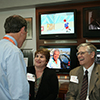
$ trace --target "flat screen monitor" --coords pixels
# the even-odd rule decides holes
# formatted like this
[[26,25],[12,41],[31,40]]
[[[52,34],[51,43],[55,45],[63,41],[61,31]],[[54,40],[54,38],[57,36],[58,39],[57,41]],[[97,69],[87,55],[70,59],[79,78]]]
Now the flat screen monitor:
[[100,64],[100,45],[98,44],[93,44],[95,45],[97,49],[95,62],[98,64]]
[[97,51],[96,62],[98,64],[100,64],[100,49],[97,49]]
[[93,7],[89,7],[83,8],[83,37],[88,38],[96,38],[100,37],[100,6],[97,6]]
[[[66,74],[70,72],[70,70],[76,67],[77,67],[78,63],[78,61],[76,55],[77,49],[76,51],[76,46],[40,46],[40,48],[47,48],[50,52],[50,59],[47,65],[47,67],[48,67],[56,71],[56,73],[61,73],[64,74],[62,73]],[[57,62],[55,62],[54,57],[54,52],[55,50],[60,52],[59,57],[56,52],[55,56],[57,57],[58,56]]]
[[77,34],[76,36],[76,10],[74,9],[72,10],[58,11],[54,11],[50,12],[40,13],[39,20],[39,26],[40,24],[39,28],[40,26],[39,33],[39,38],[42,39],[57,39],[76,38]]

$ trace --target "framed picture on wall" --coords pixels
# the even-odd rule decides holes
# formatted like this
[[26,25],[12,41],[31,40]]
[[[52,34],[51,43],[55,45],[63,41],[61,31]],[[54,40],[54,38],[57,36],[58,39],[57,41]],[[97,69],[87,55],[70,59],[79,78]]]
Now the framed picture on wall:
[[100,38],[100,6],[96,6],[98,7],[93,7],[83,8],[83,37],[88,38]]
[[26,39],[32,39],[33,34],[32,36],[33,32],[32,31],[32,18],[31,17],[29,18],[25,18],[25,19],[27,22],[27,35]]

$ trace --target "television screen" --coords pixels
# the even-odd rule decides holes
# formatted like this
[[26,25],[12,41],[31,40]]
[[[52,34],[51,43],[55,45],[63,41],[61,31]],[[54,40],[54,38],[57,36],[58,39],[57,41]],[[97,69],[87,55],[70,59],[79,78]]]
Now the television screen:
[[99,14],[100,10],[100,6],[95,6],[97,7],[89,7],[83,8],[83,37],[94,38],[98,38],[99,35],[100,37],[100,12]]
[[[47,67],[51,68],[60,69],[65,69],[63,68],[68,69],[70,69],[70,56],[71,48],[48,48],[49,51],[50,49],[50,59],[47,65]],[[53,58],[57,57],[57,52],[56,54],[57,50],[59,52],[57,62],[58,60],[57,64],[54,60],[56,60]]]
[[76,38],[76,10],[70,10],[66,11],[53,12],[41,13],[40,16],[40,28],[41,26],[39,37],[41,39],[59,39],[64,38],[62,39],[67,38]]
[[76,67],[77,67],[78,61],[76,55],[77,49],[76,51],[76,46],[40,46],[40,48],[47,48],[50,52],[50,59],[47,65],[47,67],[48,67],[54,70],[58,73],[69,73],[70,70]]
[[98,64],[100,64],[100,45],[98,44],[93,44],[96,46],[97,50],[96,54],[97,52],[95,62]]
[[98,64],[100,64],[100,49],[97,49],[97,51],[96,62]]

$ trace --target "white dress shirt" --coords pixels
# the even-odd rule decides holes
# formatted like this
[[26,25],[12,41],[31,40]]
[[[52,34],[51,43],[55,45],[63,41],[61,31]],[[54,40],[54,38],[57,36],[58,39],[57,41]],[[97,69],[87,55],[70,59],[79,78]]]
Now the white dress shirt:
[[84,72],[84,76],[85,74],[86,69],[88,72],[88,85],[87,96],[86,100],[89,100],[89,92],[90,80],[92,71],[94,67],[94,62],[87,70],[84,66],[83,68]]

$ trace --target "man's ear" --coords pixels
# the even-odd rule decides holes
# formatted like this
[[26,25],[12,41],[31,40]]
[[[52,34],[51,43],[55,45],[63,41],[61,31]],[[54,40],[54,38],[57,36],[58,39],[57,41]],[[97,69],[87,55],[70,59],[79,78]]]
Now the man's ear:
[[22,27],[20,31],[22,35],[25,31],[25,27]]
[[95,54],[95,52],[92,52],[91,54],[91,58],[94,58]]
[[25,33],[25,27],[22,27],[21,30],[22,33],[24,31]]

